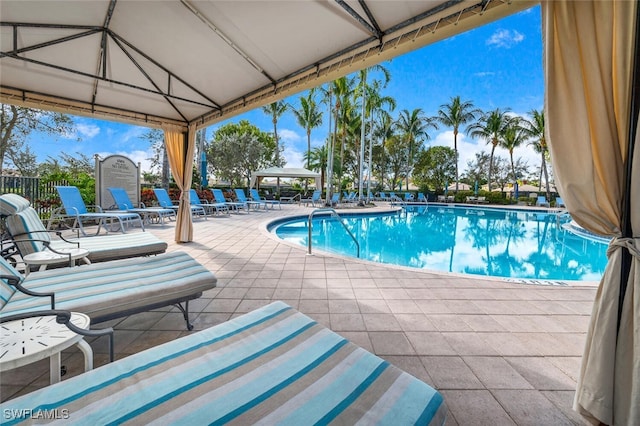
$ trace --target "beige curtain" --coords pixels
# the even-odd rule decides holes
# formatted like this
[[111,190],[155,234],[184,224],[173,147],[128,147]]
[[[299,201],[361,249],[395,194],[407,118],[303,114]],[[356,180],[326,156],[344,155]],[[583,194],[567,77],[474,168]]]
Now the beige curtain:
[[172,175],[181,192],[178,212],[175,230],[175,241],[179,243],[184,242],[189,242],[193,240],[193,229],[189,196],[189,191],[192,181],[192,170],[194,158],[195,144],[195,135],[196,131],[195,124],[190,125],[186,138],[181,127],[173,126],[163,126],[166,148]]
[[[587,230],[613,237],[608,253],[609,261],[595,299],[583,358],[574,407],[584,415],[607,424],[631,424],[640,422],[640,317],[639,289],[640,279],[639,239],[621,238],[625,164],[631,155],[627,152],[631,93],[632,59],[637,3],[630,1],[542,1],[546,90],[545,108],[549,146],[558,188],[572,217]],[[622,252],[628,249],[634,256],[624,303],[623,316],[619,337],[616,342],[617,316]],[[636,148],[636,170],[632,187],[632,211],[634,236],[638,237],[640,230],[640,164]]]

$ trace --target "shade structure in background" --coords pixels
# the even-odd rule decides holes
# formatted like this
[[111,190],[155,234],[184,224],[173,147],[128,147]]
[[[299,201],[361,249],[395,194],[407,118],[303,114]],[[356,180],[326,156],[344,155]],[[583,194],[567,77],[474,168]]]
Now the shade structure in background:
[[640,156],[637,137],[638,97],[637,48],[637,3],[624,1],[560,2],[542,2],[546,91],[545,109],[549,147],[556,177],[556,184],[573,219],[588,231],[612,237],[608,253],[609,260],[595,299],[577,387],[574,408],[583,414],[605,424],[630,425],[640,422],[640,223]]
[[207,187],[208,185],[207,170],[207,160],[205,152],[201,152],[200,166],[201,182],[200,182],[202,187]]
[[256,186],[262,178],[268,177],[283,178],[291,178],[314,179],[316,188],[320,188],[320,183],[321,173],[315,172],[302,168],[294,168],[272,167],[256,171],[251,174],[251,180],[250,187]]

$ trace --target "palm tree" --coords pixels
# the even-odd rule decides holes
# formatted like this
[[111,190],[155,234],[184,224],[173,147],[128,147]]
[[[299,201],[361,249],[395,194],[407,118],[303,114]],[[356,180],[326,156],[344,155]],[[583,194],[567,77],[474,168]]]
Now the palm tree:
[[324,145],[314,148],[310,153],[306,166],[308,168],[315,171],[320,170],[321,176],[321,188],[315,188],[321,190],[324,188],[325,180],[325,171],[327,168],[328,159],[328,155],[327,144],[322,144]]
[[396,124],[398,129],[401,133],[406,143],[408,149],[407,160],[406,184],[408,189],[409,181],[409,172],[413,167],[415,153],[417,150],[415,145],[418,140],[421,146],[423,138],[427,140],[431,137],[427,134],[427,128],[431,126],[437,129],[437,125],[434,119],[430,118],[424,116],[422,109],[418,108],[412,111],[402,110]]
[[282,100],[270,104],[262,107],[263,112],[268,115],[271,116],[274,127],[274,137],[276,145],[276,153],[275,162],[277,167],[281,167],[279,140],[277,130],[277,123],[279,119],[288,109],[288,105]]
[[507,115],[508,109],[503,111],[498,108],[496,110],[483,114],[480,118],[478,122],[469,126],[469,134],[471,137],[484,139],[487,143],[491,143],[492,147],[490,157],[488,175],[488,190],[491,191],[491,181],[493,166],[495,149],[499,145],[499,141],[504,131],[509,119]]
[[546,185],[546,192],[547,200],[550,200],[550,188],[546,163],[546,157],[548,154],[548,147],[546,143],[545,132],[545,128],[544,111],[533,110],[528,113],[531,115],[532,119],[523,121],[523,129],[526,136],[534,140],[530,144],[534,149],[538,153],[541,155],[541,164],[539,190],[541,189],[542,183],[542,175],[544,174]]
[[379,141],[379,145],[381,152],[379,164],[380,176],[380,188],[384,190],[384,183],[387,166],[387,156],[385,151],[386,141],[395,136],[394,122],[391,116],[387,111],[381,110],[377,118],[374,129],[374,137]]
[[460,96],[451,98],[451,104],[442,104],[437,114],[437,120],[445,126],[453,128],[454,138],[454,149],[456,156],[456,192],[458,191],[459,177],[457,138],[460,126],[475,120],[476,116],[480,111],[475,109],[472,101],[461,101]]
[[517,180],[517,177],[513,155],[514,149],[520,146],[527,138],[525,131],[522,126],[522,119],[519,117],[512,117],[508,122],[500,141],[500,146],[508,151],[510,155],[511,165],[514,182]]
[[300,97],[300,107],[297,109],[290,107],[296,119],[298,124],[306,130],[307,138],[307,152],[306,161],[308,166],[310,161],[311,149],[311,131],[316,128],[322,125],[323,118],[321,113],[315,100],[315,88],[311,88],[308,92],[306,97]]

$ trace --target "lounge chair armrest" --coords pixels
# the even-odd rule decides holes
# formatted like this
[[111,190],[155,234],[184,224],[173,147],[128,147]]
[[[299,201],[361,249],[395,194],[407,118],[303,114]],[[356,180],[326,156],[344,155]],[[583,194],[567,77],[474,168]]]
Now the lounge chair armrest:
[[0,275],[0,279],[4,279],[7,280],[8,284],[14,286],[18,290],[25,294],[36,297],[51,297],[51,309],[55,309],[55,293],[41,293],[30,290],[26,288],[22,285],[23,279],[19,277],[12,275]]
[[72,331],[77,334],[88,337],[94,337],[109,336],[109,346],[110,362],[113,362],[114,356],[114,345],[113,328],[109,327],[104,329],[93,330],[80,328],[71,322],[72,312],[65,310],[53,310],[42,310],[16,314],[7,316],[0,318],[0,323],[29,318],[55,315],[57,324],[63,324]]
[[104,212],[101,206],[95,205],[88,205],[87,208],[89,210],[93,209],[95,212],[99,212],[100,213]]
[[12,238],[14,242],[26,242],[30,241],[35,242],[40,242],[44,243],[47,248],[57,253],[59,253],[49,247],[49,241],[40,239],[32,238],[19,238],[17,237],[27,236],[27,237],[31,234],[35,234],[44,232],[53,233],[60,239],[65,242],[72,245],[76,246],[76,248],[80,248],[80,243],[71,241],[65,238],[60,231],[55,230],[40,230],[38,231],[31,231],[18,234],[14,235]]

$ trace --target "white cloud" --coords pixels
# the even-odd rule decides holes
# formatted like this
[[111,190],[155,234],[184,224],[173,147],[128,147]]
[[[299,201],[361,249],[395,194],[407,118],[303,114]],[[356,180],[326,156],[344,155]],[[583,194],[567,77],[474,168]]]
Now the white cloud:
[[295,143],[299,142],[303,140],[302,136],[300,134],[293,130],[287,129],[278,129],[278,136],[280,140],[286,143]]
[[479,72],[472,74],[477,77],[491,77],[495,75],[497,73],[493,72]]
[[[474,160],[476,153],[483,151],[490,153],[491,149],[490,145],[486,144],[484,140],[476,140],[469,137],[463,133],[459,133],[457,142],[459,158],[459,170],[461,174],[467,167],[468,160]],[[527,145],[522,145],[514,150],[514,160],[520,158],[527,163],[531,172],[540,167],[540,155]],[[454,138],[452,129],[439,133],[426,145],[431,146],[445,146],[453,149],[453,142]],[[495,152],[495,156],[500,156],[510,161],[508,150],[498,147]]]
[[500,29],[495,31],[488,40],[487,38],[486,44],[490,46],[495,46],[501,48],[510,48],[523,41],[524,39],[524,35],[517,31],[513,30]]
[[81,136],[79,137],[85,138],[92,139],[100,133],[100,127],[94,124],[76,124],[76,132]]
[[306,152],[299,151],[293,147],[286,146],[283,152],[283,155],[286,161],[285,167],[293,167],[297,168],[304,167]]

